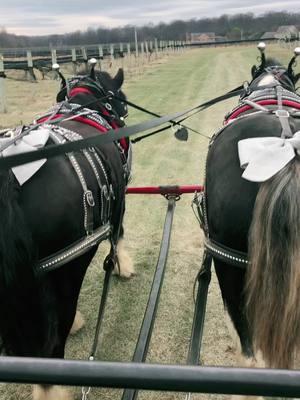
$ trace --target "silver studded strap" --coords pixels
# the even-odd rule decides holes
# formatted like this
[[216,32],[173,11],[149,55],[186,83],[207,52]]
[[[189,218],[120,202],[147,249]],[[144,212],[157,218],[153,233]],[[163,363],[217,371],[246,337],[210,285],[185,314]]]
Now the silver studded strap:
[[[101,208],[100,213],[101,223],[106,223],[109,216],[107,211],[110,207],[110,205],[106,203],[110,202],[110,197],[103,195],[108,192],[109,182],[106,170],[101,159],[94,148],[84,149],[83,148],[82,152],[89,164],[93,172],[98,184],[99,188],[100,196],[99,203]],[[67,131],[63,133],[64,137],[70,141],[73,141],[82,139],[81,135],[75,132],[71,131]],[[103,174],[105,180],[105,184],[102,183],[96,164],[99,166]]]
[[[95,203],[92,191],[88,189],[82,170],[74,154],[75,153],[66,153],[67,156],[77,175],[83,190],[83,196],[84,218],[84,225],[87,235],[89,235],[93,232],[94,218],[94,214],[93,210]],[[74,137],[73,141],[74,140],[79,140],[76,137],[76,133],[61,127],[50,126],[50,136],[54,142],[59,144],[64,143],[68,140],[73,140],[70,138]]]
[[229,248],[214,241],[207,237],[204,245],[208,252],[214,257],[231,265],[241,268],[247,268],[248,262],[247,253],[242,252]]
[[41,273],[45,273],[57,268],[69,262],[83,254],[94,246],[98,244],[102,241],[109,238],[111,234],[111,227],[109,223],[108,223],[96,229],[95,229],[93,233],[79,240],[67,247],[54,254],[39,261],[37,267],[37,271]]

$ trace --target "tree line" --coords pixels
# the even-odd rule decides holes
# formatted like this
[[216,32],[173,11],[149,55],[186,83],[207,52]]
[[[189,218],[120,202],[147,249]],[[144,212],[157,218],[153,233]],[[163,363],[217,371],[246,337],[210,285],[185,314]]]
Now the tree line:
[[[230,15],[223,15],[217,18],[211,18],[193,19],[185,21],[181,20],[177,20],[169,23],[150,24],[137,28],[138,40],[143,41],[156,39],[161,40],[186,40],[187,34],[192,32],[196,33],[203,32],[213,32],[218,36],[222,36],[228,39],[259,39],[263,33],[271,31],[276,31],[279,26],[284,25],[298,25],[300,18],[300,13],[276,12],[269,12],[262,15],[256,16],[251,13]],[[85,31],[78,30],[74,32],[62,34],[39,36],[24,36],[7,33],[4,27],[0,32],[0,47],[22,47],[45,46],[51,45],[53,46],[90,44],[103,43],[134,42],[134,26],[127,25],[123,27],[109,29],[100,27],[98,28],[90,28]]]

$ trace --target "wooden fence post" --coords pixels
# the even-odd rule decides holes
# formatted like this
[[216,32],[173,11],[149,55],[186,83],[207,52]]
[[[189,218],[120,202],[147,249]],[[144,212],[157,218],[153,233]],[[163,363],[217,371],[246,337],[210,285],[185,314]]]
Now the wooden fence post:
[[52,65],[57,63],[57,54],[56,49],[52,49],[51,52],[51,59]]
[[85,65],[85,68],[87,74],[88,72],[88,61],[86,49],[83,47],[81,47],[81,51],[83,59],[83,61]]
[[27,63],[29,76],[34,80],[36,80],[36,77],[33,70],[33,63],[32,54],[30,50],[28,50],[27,53]]
[[104,59],[103,52],[103,46],[101,45],[98,46],[99,58],[99,68],[101,72],[102,69],[102,60]]
[[119,48],[120,56],[121,60],[120,60],[121,62],[121,66],[123,70],[124,68],[124,48],[123,43],[120,43]]
[[114,59],[114,44],[111,44],[110,47],[110,51],[111,63],[111,67],[113,67]]
[[127,55],[130,60],[131,52],[131,48],[130,43],[127,43]]
[[72,49],[71,50],[72,56],[72,60],[73,74],[76,75],[77,73],[77,67],[76,58],[77,60],[76,49],[74,48]]
[[5,77],[6,77],[4,69],[4,58],[2,54],[0,54],[0,113],[5,113],[7,112],[5,94]]

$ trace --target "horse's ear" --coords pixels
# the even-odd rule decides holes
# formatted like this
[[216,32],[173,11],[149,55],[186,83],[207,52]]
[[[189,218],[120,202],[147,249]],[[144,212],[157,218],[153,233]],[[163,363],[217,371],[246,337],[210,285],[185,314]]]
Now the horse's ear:
[[296,84],[300,77],[300,73],[299,73],[295,75],[294,80],[294,84]]
[[252,78],[254,78],[256,75],[258,71],[256,66],[254,64],[251,69]]
[[118,72],[117,73],[114,78],[113,78],[118,88],[120,88],[122,85],[124,81],[124,72],[122,68],[119,68]]

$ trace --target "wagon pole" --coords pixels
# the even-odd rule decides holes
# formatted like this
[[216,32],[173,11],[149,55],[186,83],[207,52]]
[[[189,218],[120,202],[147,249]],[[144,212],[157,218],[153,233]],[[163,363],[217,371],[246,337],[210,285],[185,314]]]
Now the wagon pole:
[[[160,294],[163,282],[167,261],[172,229],[173,217],[175,210],[176,203],[182,194],[198,192],[203,190],[203,186],[189,186],[165,185],[167,186],[149,187],[132,187],[127,189],[127,194],[159,194],[164,196],[168,202],[161,243],[160,251],[153,280],[151,289],[138,340],[132,361],[133,362],[145,362],[147,355],[159,302]],[[133,389],[126,389],[123,393],[122,400],[133,400],[137,399],[138,391]]]
[[207,299],[208,289],[211,278],[211,268],[212,256],[205,251],[204,250],[202,265],[197,277],[198,285],[197,295],[196,297],[192,331],[190,345],[187,360],[187,365],[198,365],[199,363],[200,354],[203,332],[205,315]]
[[[165,196],[168,201],[168,203],[159,255],[154,276],[146,310],[145,313],[138,340],[132,361],[135,362],[145,362],[151,338],[159,301],[161,289],[164,277],[170,243],[171,234],[173,219],[176,203],[179,198],[177,194],[166,194]],[[138,395],[138,391],[133,389],[126,389],[123,393],[122,400],[132,400],[136,399]]]
[[[187,360],[187,365],[198,365],[200,360],[201,347],[203,334],[205,317],[207,300],[208,290],[211,279],[211,272],[212,256],[205,249],[204,251],[202,265],[196,279],[198,282],[197,296],[196,297],[194,312],[192,328]],[[186,396],[186,400],[190,400],[191,396],[191,391]]]

